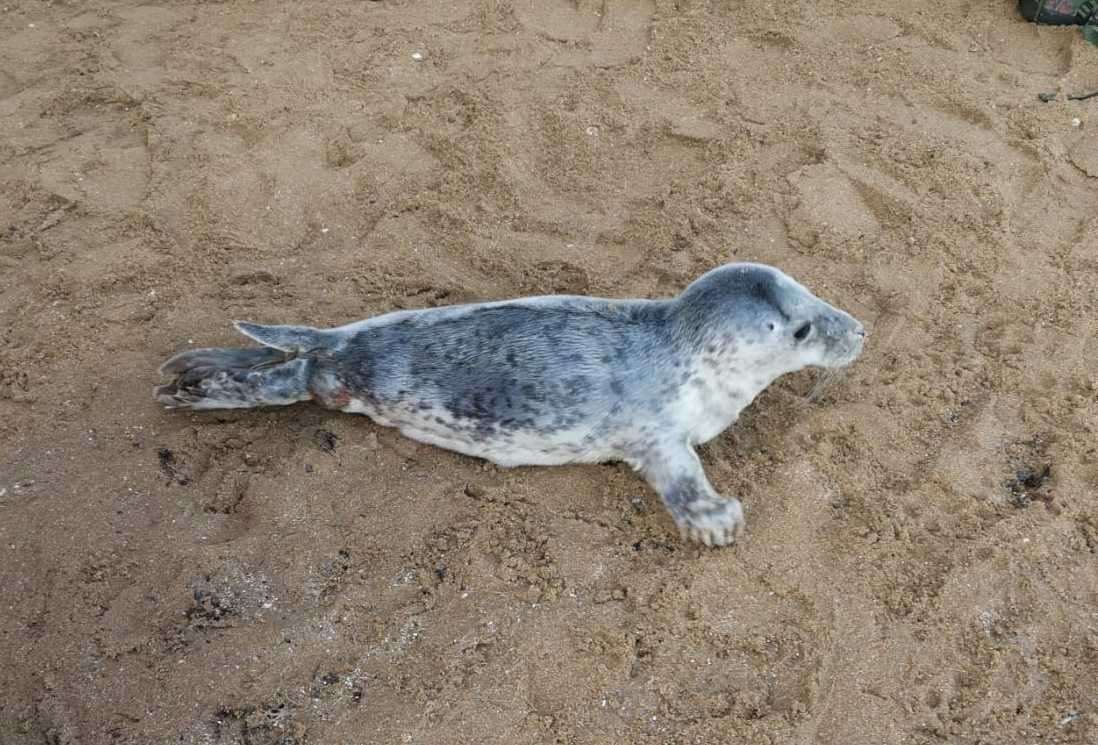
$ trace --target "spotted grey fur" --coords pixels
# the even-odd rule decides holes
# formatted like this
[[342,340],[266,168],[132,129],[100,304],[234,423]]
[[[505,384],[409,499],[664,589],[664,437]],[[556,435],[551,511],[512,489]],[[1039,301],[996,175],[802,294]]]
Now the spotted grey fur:
[[266,346],[258,349],[196,349],[173,356],[160,369],[175,380],[156,389],[156,398],[169,407],[213,409],[283,405],[310,400],[341,411],[365,414],[411,438],[507,466],[626,461],[642,474],[660,495],[683,535],[711,546],[731,544],[744,525],[740,501],[720,496],[708,481],[693,447],[717,436],[778,376],[810,366],[839,367],[851,363],[861,352],[865,329],[852,316],[822,301],[781,271],[766,265],[738,263],[712,269],[672,300],[620,300],[573,296],[552,296],[392,313],[332,329],[235,323],[238,330]]

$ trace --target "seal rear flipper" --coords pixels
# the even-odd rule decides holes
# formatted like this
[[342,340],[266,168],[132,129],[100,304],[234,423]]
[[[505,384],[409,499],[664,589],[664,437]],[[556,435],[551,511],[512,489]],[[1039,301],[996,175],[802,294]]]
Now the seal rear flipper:
[[299,353],[308,353],[324,346],[324,331],[310,327],[287,325],[263,325],[240,321],[234,321],[234,326],[239,332],[268,347],[286,352]]
[[295,358],[275,349],[197,349],[181,353],[171,358],[161,366],[161,373],[174,376],[173,382],[154,388],[154,397],[168,408],[221,409],[287,405],[313,398],[309,385],[314,360],[306,357]]

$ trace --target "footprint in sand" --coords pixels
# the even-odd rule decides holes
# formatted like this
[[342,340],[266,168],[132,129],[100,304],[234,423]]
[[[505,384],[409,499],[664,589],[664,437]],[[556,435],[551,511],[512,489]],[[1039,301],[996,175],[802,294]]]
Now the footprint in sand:
[[811,245],[819,233],[832,232],[842,238],[851,239],[879,234],[881,226],[850,179],[833,164],[823,163],[804,167],[789,177],[800,199],[800,204],[789,219],[791,233],[799,242]]
[[610,67],[626,63],[644,51],[647,30],[655,8],[654,3],[649,0],[638,2],[614,2],[583,0],[576,2],[565,2],[561,0],[519,0],[514,3],[515,15],[524,26],[546,39],[584,51],[576,53],[576,61],[601,67]]

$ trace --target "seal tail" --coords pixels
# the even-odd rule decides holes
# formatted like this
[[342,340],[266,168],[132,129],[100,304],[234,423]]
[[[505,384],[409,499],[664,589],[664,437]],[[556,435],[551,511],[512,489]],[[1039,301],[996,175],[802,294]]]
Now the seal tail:
[[286,326],[266,326],[236,321],[235,326],[242,333],[266,346],[257,349],[205,348],[185,351],[170,358],[160,368],[161,374],[173,376],[172,382],[155,388],[154,397],[168,408],[211,409],[246,408],[287,405],[313,398],[309,383],[314,362],[310,354],[324,345],[323,331],[306,327]]

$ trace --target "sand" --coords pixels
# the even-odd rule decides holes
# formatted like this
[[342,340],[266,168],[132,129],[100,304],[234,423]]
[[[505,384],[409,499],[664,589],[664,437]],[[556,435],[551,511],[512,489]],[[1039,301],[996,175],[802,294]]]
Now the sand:
[[[102,743],[501,743],[828,743],[1092,743],[1098,740],[1098,101],[1064,100],[1098,88],[1098,52],[1073,29],[1034,28],[1015,17],[1012,2],[583,0],[82,3],[4,0],[0,21],[0,736],[3,745]],[[805,371],[777,383],[701,455],[718,490],[745,500],[747,541],[728,551],[684,545],[656,497],[625,465],[507,470],[409,441],[364,419],[311,407],[201,415],[163,411],[150,399],[160,361],[187,346],[238,344],[230,319],[334,325],[395,309],[558,292],[654,297],[673,295],[701,272],[730,259],[772,262],[865,321],[872,335],[862,360],[815,396],[816,375]]]

